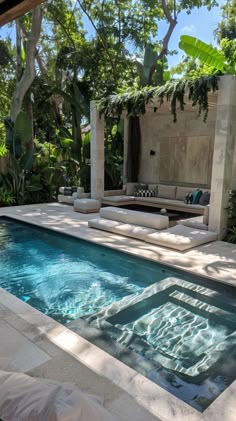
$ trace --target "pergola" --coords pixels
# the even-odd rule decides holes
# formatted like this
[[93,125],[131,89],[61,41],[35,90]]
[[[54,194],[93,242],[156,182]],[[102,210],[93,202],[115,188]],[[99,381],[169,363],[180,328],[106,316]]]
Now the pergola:
[[46,0],[0,0],[0,27],[6,24],[20,16],[21,16],[28,12],[32,9],[37,6],[41,3],[45,1]]
[[[236,185],[232,186],[232,181],[233,165],[235,165],[235,160],[234,156],[236,152],[235,140],[236,138],[236,76],[221,76],[219,83],[219,88],[216,105],[216,115],[214,124],[213,135],[214,144],[213,149],[213,156],[211,182],[210,188],[211,192],[209,223],[209,230],[218,232],[221,239],[227,225],[227,212],[229,192],[232,187],[236,189]],[[91,143],[91,197],[101,200],[104,196],[104,118],[100,118],[100,113],[96,107],[96,103],[91,102],[91,130],[92,134]],[[124,160],[128,159],[127,158],[128,118],[124,117]],[[124,180],[126,175],[124,172]]]

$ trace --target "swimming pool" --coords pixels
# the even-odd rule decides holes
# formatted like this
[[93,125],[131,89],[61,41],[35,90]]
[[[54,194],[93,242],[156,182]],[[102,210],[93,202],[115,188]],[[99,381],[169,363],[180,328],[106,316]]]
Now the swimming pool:
[[[89,334],[89,329],[109,307],[109,316],[101,327],[101,333],[104,337],[103,344],[106,351],[111,353],[112,343],[117,343],[127,351],[116,354],[117,357],[192,406],[202,411],[236,378],[236,345],[234,341],[234,332],[236,331],[235,310],[236,293],[234,288],[224,287],[196,276],[104,247],[5,218],[0,218],[0,286],[29,304],[63,324],[76,331],[76,323],[83,320],[86,325],[85,336]],[[204,354],[212,355],[215,347],[219,350],[219,355],[206,361]],[[96,343],[97,338],[89,338]],[[115,308],[114,316],[111,310]]]

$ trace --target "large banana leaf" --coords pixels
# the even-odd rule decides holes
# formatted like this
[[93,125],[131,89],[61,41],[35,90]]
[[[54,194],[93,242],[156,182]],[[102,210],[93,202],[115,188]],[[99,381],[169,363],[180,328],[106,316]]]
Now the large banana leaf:
[[203,42],[195,37],[186,35],[181,35],[179,46],[186,54],[195,59],[197,59],[201,62],[210,66],[219,71],[224,72],[228,72],[229,68],[226,62],[225,56],[220,52],[216,49],[210,45]]
[[30,118],[26,112],[21,111],[18,115],[15,122],[15,129],[17,134],[20,138],[21,142],[26,145],[27,145],[27,143],[31,141],[32,137],[32,130]]

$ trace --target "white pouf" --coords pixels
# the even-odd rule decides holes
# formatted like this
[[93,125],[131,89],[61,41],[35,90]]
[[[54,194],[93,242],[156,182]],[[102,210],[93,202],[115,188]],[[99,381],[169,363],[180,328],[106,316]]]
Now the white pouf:
[[98,200],[92,199],[76,199],[74,202],[74,211],[84,213],[92,213],[99,212],[100,208],[100,203]]

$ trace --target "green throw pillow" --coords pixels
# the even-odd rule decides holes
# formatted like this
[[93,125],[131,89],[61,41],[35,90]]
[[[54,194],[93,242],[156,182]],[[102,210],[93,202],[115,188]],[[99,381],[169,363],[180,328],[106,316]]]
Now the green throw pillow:
[[193,192],[192,193],[192,204],[199,204],[199,201],[202,195],[202,191],[201,190],[197,190]]

